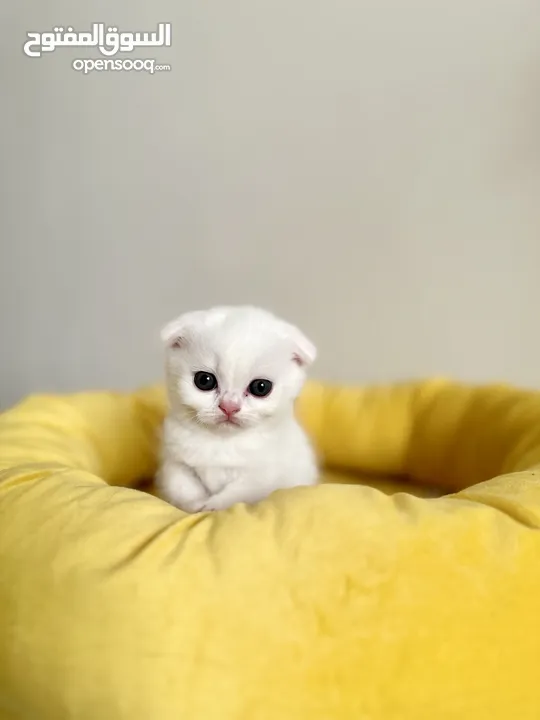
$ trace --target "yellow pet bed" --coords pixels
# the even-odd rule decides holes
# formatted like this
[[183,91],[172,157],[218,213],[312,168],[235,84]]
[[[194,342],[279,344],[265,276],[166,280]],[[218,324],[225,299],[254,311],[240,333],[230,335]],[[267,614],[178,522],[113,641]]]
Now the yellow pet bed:
[[[32,397],[0,417],[0,720],[507,720],[540,718],[540,474],[533,469],[540,463],[540,395],[498,386],[471,388],[439,380],[366,389],[332,388],[313,383],[307,385],[298,409],[332,473],[332,484],[279,492],[254,507],[238,505],[225,512],[190,517],[149,494],[126,487],[154,474],[157,430],[165,408],[162,391],[154,388],[133,394],[94,393]],[[389,494],[336,473],[355,473],[403,483],[408,493]],[[411,482],[431,493],[434,487],[452,495],[423,499]]]

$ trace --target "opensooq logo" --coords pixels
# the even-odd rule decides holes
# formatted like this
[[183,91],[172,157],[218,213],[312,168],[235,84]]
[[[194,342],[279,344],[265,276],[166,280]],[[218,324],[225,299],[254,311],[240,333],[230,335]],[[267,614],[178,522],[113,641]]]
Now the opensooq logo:
[[128,53],[139,47],[170,47],[172,43],[172,29],[170,23],[159,23],[155,32],[119,32],[118,28],[101,23],[93,23],[91,31],[80,32],[74,31],[73,27],[54,27],[51,32],[27,32],[27,40],[24,46],[24,53],[30,57],[41,57],[42,53],[52,52],[59,47],[96,48],[106,57],[111,57],[119,53]]

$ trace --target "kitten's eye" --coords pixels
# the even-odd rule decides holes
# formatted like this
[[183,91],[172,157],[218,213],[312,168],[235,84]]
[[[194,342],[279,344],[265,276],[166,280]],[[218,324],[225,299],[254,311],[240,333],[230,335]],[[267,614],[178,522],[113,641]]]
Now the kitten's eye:
[[212,374],[204,371],[200,371],[195,373],[194,378],[194,383],[197,388],[202,391],[209,391],[214,390],[217,386],[217,381],[216,376]]
[[273,384],[271,381],[264,379],[255,379],[249,384],[248,390],[253,396],[258,397],[265,397],[269,395],[273,388]]

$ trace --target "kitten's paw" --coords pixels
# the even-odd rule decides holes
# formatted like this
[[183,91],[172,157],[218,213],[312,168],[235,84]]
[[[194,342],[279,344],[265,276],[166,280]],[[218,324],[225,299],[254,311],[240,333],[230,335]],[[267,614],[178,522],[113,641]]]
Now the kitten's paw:
[[208,494],[198,479],[190,469],[185,466],[171,463],[164,465],[158,474],[156,483],[159,497],[179,509],[187,513],[193,514],[201,511],[204,504],[209,498]]
[[192,514],[196,514],[205,511],[205,507],[203,503],[199,502],[194,502],[185,504],[180,508],[186,512]]
[[240,493],[233,491],[229,487],[209,497],[205,502],[203,508],[203,512],[212,512],[225,510],[240,502],[247,502],[247,498]]
[[190,501],[167,498],[162,497],[165,501],[182,511],[189,514],[195,514],[204,511],[204,504],[200,501]]
[[169,492],[161,492],[157,495],[164,501],[186,513],[193,514],[203,511],[203,506],[208,499],[208,495],[200,496],[191,496],[184,493],[171,492],[169,488]]
[[227,502],[219,493],[215,495],[208,498],[204,504],[201,511],[204,512],[215,512],[226,509],[233,503]]
[[213,506],[211,500],[210,500],[205,503],[201,506],[200,512],[214,512],[218,509],[217,508]]

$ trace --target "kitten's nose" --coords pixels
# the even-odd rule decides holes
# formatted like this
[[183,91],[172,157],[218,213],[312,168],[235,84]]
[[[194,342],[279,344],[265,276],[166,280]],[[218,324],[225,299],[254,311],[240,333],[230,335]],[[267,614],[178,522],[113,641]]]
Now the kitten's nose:
[[241,405],[239,401],[235,398],[227,397],[223,397],[220,402],[219,408],[223,413],[229,417],[239,412]]

